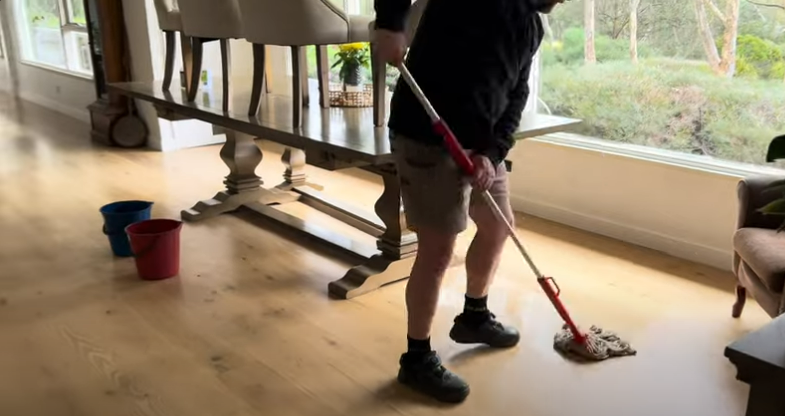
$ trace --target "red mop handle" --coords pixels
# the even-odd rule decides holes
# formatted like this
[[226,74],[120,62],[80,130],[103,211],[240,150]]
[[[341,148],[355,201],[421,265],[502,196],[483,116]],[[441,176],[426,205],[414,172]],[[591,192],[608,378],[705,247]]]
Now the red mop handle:
[[412,90],[412,91],[426,111],[431,121],[434,132],[442,137],[452,157],[464,173],[470,176],[474,174],[475,168],[470,158],[460,144],[455,135],[446,123],[437,113],[409,72],[405,65],[401,64],[398,68],[404,79]]
[[433,128],[435,132],[444,138],[448,150],[455,161],[468,177],[474,175],[475,168],[473,163],[458,141],[456,137],[447,124],[440,118],[433,123]]
[[572,333],[574,340],[578,343],[583,345],[586,341],[586,337],[579,329],[566,309],[559,296],[561,292],[559,287],[555,280],[551,277],[544,277],[536,279],[540,285],[556,310]]

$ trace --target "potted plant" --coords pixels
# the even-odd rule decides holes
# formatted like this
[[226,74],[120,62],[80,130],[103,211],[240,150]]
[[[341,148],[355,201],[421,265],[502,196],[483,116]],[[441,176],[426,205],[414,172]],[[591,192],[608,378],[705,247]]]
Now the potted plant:
[[[766,192],[777,192],[782,196],[774,200],[757,210],[765,215],[770,215],[785,216],[785,180],[778,180],[773,182],[767,187]],[[781,159],[785,159],[785,134],[774,138],[770,144],[767,153],[767,162],[771,163]],[[777,231],[779,232],[785,230],[785,220]]]
[[339,77],[344,86],[344,91],[349,87],[355,87],[351,89],[359,89],[362,83],[362,71],[363,67],[367,68],[370,60],[370,52],[368,43],[352,43],[340,45],[336,54],[337,61],[332,65],[335,68],[340,66],[339,73]]

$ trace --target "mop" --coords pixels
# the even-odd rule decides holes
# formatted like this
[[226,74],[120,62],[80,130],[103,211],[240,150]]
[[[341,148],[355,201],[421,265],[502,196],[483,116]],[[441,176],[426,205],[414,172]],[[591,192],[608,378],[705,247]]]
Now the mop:
[[[535,275],[539,284],[564,322],[562,329],[554,336],[553,345],[555,350],[560,353],[566,358],[578,361],[602,361],[609,358],[636,355],[637,351],[615,334],[604,330],[595,326],[591,326],[589,332],[581,332],[567,311],[560,299],[561,290],[553,278],[544,276],[536,266],[521,242],[512,226],[488,191],[482,193],[483,199],[491,208],[497,219],[504,223],[511,238]],[[474,171],[474,165],[445,122],[437,113],[409,72],[405,65],[401,63],[398,68],[402,76],[425,109],[431,120],[435,132],[444,138],[448,151],[465,174],[472,176]]]

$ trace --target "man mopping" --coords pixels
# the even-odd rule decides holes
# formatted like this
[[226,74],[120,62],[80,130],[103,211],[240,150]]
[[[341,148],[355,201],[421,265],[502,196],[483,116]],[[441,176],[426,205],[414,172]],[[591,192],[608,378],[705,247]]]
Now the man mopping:
[[462,402],[471,390],[466,382],[443,366],[438,355],[430,346],[431,325],[436,311],[442,279],[451,260],[457,235],[466,229],[469,217],[475,222],[477,231],[466,256],[467,285],[464,311],[456,317],[449,336],[456,342],[466,344],[485,344],[491,347],[508,348],[516,345],[520,337],[517,330],[498,322],[487,306],[488,294],[508,233],[505,227],[479,198],[480,193],[488,191],[512,224],[513,216],[509,200],[505,157],[513,145],[513,134],[518,127],[529,95],[528,81],[532,62],[543,38],[543,28],[539,13],[549,13],[561,0],[428,0],[411,46],[406,43],[405,27],[412,0],[375,0],[378,54],[381,59],[397,67],[406,55],[406,65],[422,90],[470,154],[476,170],[472,178],[464,177],[443,145],[442,137],[433,132],[431,120],[405,82],[399,81],[393,96],[390,116],[391,148],[396,160],[408,224],[418,235],[419,249],[406,289],[408,320],[408,351],[401,356],[398,380],[418,391],[444,402]]

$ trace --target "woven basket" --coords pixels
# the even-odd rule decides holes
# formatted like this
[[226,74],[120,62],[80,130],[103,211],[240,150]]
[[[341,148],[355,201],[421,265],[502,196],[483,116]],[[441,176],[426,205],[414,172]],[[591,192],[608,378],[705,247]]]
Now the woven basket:
[[330,103],[331,107],[373,107],[373,84],[365,84],[362,91],[343,91],[343,84],[330,84]]

